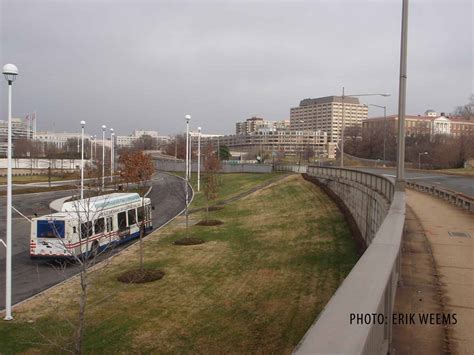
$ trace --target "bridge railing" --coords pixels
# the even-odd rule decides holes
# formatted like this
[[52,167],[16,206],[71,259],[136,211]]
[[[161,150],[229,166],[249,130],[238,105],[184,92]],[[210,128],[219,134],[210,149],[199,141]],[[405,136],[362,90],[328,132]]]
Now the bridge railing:
[[306,173],[333,191],[352,214],[367,245],[366,250],[305,335],[295,350],[296,354],[384,354],[388,353],[392,332],[392,315],[397,283],[400,271],[400,249],[405,217],[405,191],[396,191],[393,183],[387,178],[373,174],[354,170],[329,167],[315,167],[309,166]]
[[438,186],[432,186],[424,184],[408,181],[407,186],[416,190],[430,194],[436,196],[445,200],[457,206],[467,210],[474,213],[474,199],[471,197],[458,192],[442,188]]

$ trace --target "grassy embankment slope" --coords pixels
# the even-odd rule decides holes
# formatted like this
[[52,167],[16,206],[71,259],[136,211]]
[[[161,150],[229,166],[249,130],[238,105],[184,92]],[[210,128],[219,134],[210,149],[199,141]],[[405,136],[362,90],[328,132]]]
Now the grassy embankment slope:
[[[138,262],[138,245],[131,247],[104,267],[91,273],[91,290],[89,295],[84,348],[85,352],[105,353],[130,352],[159,353],[290,353],[327,302],[357,260],[355,247],[343,217],[334,204],[320,189],[294,174],[240,200],[229,203],[224,209],[212,212],[212,218],[224,220],[225,224],[217,227],[191,226],[190,233],[194,236],[204,239],[207,243],[195,246],[178,247],[171,243],[185,234],[181,218],[145,240],[145,261],[147,267],[158,267],[167,273],[162,280],[140,285],[126,285],[118,282],[116,277],[124,271],[136,267]],[[45,337],[61,345],[70,347],[73,330],[67,322],[76,320],[78,306],[77,299],[78,281],[73,280],[15,309],[15,322],[0,322],[0,348],[4,354],[35,350],[42,353],[61,352],[58,348],[46,344]],[[223,177],[222,190],[233,183],[233,176]],[[203,217],[203,212],[190,215],[195,220]]]

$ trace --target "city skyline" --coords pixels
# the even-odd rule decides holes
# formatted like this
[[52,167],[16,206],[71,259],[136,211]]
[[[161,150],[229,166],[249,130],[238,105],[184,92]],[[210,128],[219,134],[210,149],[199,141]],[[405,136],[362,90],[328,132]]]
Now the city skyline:
[[[276,120],[289,119],[291,108],[304,98],[339,95],[343,85],[347,94],[370,92],[391,92],[391,98],[367,98],[360,102],[387,105],[387,113],[397,113],[401,2],[383,1],[293,3],[245,2],[152,3],[148,2],[71,2],[1,1],[2,63],[12,62],[18,66],[20,74],[14,88],[13,117],[22,117],[36,109],[38,116],[38,130],[78,131],[80,119],[86,120],[88,133],[97,134],[102,124],[113,127],[118,134],[127,134],[137,128],[158,130],[162,135],[183,132],[185,114],[192,114],[192,124],[212,133],[232,133],[235,122],[254,116]],[[472,36],[466,36],[472,23],[472,4],[466,1],[442,2],[412,1],[410,5],[407,113],[421,114],[430,107],[440,112],[450,112],[457,106],[467,102],[472,90]],[[6,117],[6,88],[2,86],[0,112],[2,118]],[[381,115],[379,110],[370,108],[369,117]]]

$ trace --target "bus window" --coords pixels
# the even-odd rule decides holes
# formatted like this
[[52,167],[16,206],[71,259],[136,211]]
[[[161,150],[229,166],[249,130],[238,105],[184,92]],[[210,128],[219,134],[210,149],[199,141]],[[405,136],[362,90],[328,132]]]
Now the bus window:
[[93,232],[92,227],[92,222],[86,222],[81,224],[81,238],[84,239],[92,236]]
[[63,221],[41,220],[37,220],[37,238],[64,238],[65,230],[65,222]]
[[117,214],[118,220],[118,227],[120,231],[125,230],[127,226],[126,219],[126,212],[121,212]]
[[142,222],[144,220],[145,216],[144,208],[143,207],[139,207],[138,209],[137,207],[138,221],[138,222]]
[[107,232],[111,232],[113,229],[113,221],[112,217],[107,217]]
[[128,220],[129,226],[136,224],[136,210],[134,209],[130,209],[132,210],[128,210]]
[[105,230],[105,222],[104,218],[100,218],[96,220],[95,219],[94,228],[94,233],[96,234],[103,233]]

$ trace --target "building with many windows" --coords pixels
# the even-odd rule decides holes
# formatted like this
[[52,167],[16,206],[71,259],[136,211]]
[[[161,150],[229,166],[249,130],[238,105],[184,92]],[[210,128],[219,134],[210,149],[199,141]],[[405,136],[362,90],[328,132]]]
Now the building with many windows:
[[[17,140],[24,139],[31,139],[33,134],[31,126],[24,120],[20,118],[12,118],[12,144],[14,145]],[[0,120],[0,156],[6,156],[8,147],[8,121]]]
[[310,151],[314,152],[314,157],[326,157],[333,158],[334,147],[332,143],[328,142],[328,136],[325,132],[319,131],[302,131],[280,130],[271,131],[269,130],[261,130],[248,134],[239,134],[208,138],[213,144],[225,145],[232,150],[248,153],[254,153],[274,155],[280,153],[286,155],[297,155],[304,152]]
[[[474,135],[474,121],[467,121],[462,117],[448,117],[441,113],[441,115],[434,115],[430,109],[430,113],[423,116],[405,115],[405,136],[430,135],[430,136],[442,134],[457,137],[464,135]],[[366,119],[362,125],[362,137],[377,134],[384,131],[388,134],[396,135],[398,130],[398,115],[391,115],[386,117],[377,117]]]
[[151,130],[135,130],[131,135],[125,136],[116,136],[116,143],[119,148],[131,148],[136,140],[146,135],[152,137],[158,144],[167,143],[171,140],[169,136],[160,136],[158,132]]
[[265,120],[262,118],[256,117],[252,117],[245,121],[236,123],[236,134],[250,134],[262,130],[273,131],[289,129],[290,121],[288,120],[275,121]]
[[[327,133],[329,142],[337,143],[340,139],[342,126],[342,96],[329,96],[312,99],[305,99],[300,102],[299,106],[290,109],[290,130],[297,130],[322,131]],[[358,98],[350,97],[344,97],[344,115],[345,127],[361,127],[363,120],[367,119],[368,113],[368,106],[359,103]]]

